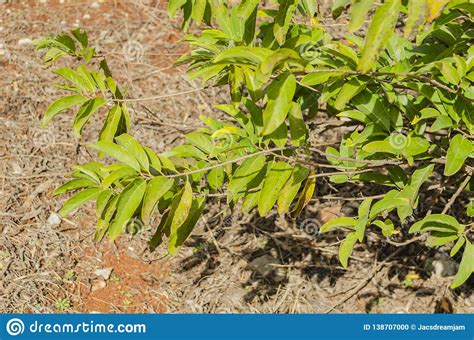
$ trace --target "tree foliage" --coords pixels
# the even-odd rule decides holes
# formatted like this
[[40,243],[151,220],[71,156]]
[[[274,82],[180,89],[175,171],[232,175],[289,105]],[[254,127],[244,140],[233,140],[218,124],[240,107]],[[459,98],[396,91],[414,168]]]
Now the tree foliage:
[[[297,217],[317,192],[318,178],[327,177],[336,185],[351,184],[377,185],[385,193],[383,197],[362,199],[357,216],[340,217],[322,226],[321,233],[339,230],[347,231],[339,252],[340,263],[346,268],[355,243],[364,241],[366,233],[379,233],[387,239],[395,235],[428,234],[427,245],[433,247],[452,245],[452,256],[463,250],[459,271],[452,284],[453,289],[464,283],[474,271],[474,257],[472,239],[474,206],[471,200],[461,214],[449,215],[450,209],[461,194],[472,197],[474,145],[474,91],[473,2],[464,0],[386,0],[381,4],[372,0],[337,0],[333,2],[332,15],[351,14],[345,39],[335,39],[324,26],[315,0],[277,0],[265,8],[256,0],[245,0],[235,3],[222,0],[169,0],[168,10],[171,17],[182,13],[182,30],[187,30],[193,22],[205,28],[198,33],[184,36],[193,49],[176,62],[188,66],[188,77],[212,86],[229,86],[229,103],[214,106],[229,117],[224,121],[200,115],[204,127],[186,135],[186,143],[159,154],[136,141],[131,134],[127,98],[115,81],[105,59],[96,55],[85,32],[78,30],[37,40],[37,48],[45,50],[44,61],[51,63],[64,56],[71,56],[80,62],[76,68],[63,67],[55,71],[62,82],[57,86],[71,93],[52,103],[43,117],[45,126],[61,111],[78,107],[73,126],[78,137],[92,115],[101,110],[108,110],[97,142],[89,146],[115,161],[112,165],[92,162],[76,166],[68,182],[56,190],[55,194],[74,193],[63,206],[61,214],[69,214],[86,202],[95,200],[97,209],[97,241],[107,234],[111,240],[116,239],[131,219],[139,219],[148,224],[155,213],[162,219],[150,244],[154,248],[167,236],[169,253],[173,253],[184,243],[210,200],[209,193],[225,195],[232,210],[240,207],[245,213],[255,209],[264,217],[275,207],[279,213]],[[321,110],[350,128],[337,146],[323,149],[310,141],[311,129],[322,123],[314,117]],[[422,199],[426,200],[430,190],[442,190],[448,183],[457,189],[441,213],[429,212],[417,222],[410,218]]]

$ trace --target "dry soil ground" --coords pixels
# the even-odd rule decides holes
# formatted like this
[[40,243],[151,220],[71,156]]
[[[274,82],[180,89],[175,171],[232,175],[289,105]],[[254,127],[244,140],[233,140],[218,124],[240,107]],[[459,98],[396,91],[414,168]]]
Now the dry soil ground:
[[[46,107],[60,93],[51,86],[54,78],[31,45],[31,39],[81,26],[90,32],[90,40],[109,61],[111,67],[133,99],[184,92],[189,94],[132,104],[133,134],[143,142],[159,152],[181,141],[184,133],[200,124],[197,116],[201,113],[216,115],[211,104],[226,98],[216,89],[200,90],[201,84],[187,81],[182,68],[172,68],[173,61],[187,49],[180,42],[179,23],[169,19],[160,1],[67,1],[0,1],[0,312],[79,312],[196,313],[237,312],[262,313],[388,312],[392,313],[473,312],[472,281],[461,290],[448,290],[450,279],[431,275],[422,264],[435,254],[420,244],[398,247],[368,238],[366,246],[357,247],[348,270],[340,267],[337,260],[338,234],[325,239],[314,234],[314,229],[320,223],[351,209],[351,201],[315,200],[300,220],[292,222],[273,215],[266,219],[229,213],[224,201],[215,201],[186,245],[175,258],[167,256],[164,248],[149,253],[146,242],[153,230],[146,229],[134,236],[124,235],[115,243],[92,243],[95,220],[91,205],[72,218],[54,222],[54,215],[64,198],[54,198],[50,192],[63,181],[71,166],[95,158],[83,145],[95,138],[98,124],[91,124],[82,140],[75,139],[71,130],[71,113],[60,115],[48,129],[40,129],[40,120]],[[325,183],[320,183],[321,193],[331,190]]]

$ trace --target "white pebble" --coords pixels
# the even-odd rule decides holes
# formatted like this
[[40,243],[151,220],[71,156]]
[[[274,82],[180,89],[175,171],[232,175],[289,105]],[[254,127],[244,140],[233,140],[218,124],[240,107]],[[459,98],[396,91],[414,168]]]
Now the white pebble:
[[87,14],[84,14],[82,18],[86,20],[90,19],[92,17],[90,15],[86,13]]
[[32,40],[29,38],[23,38],[18,41],[18,45],[23,46],[27,46],[32,44]]
[[51,213],[47,221],[48,224],[52,226],[56,226],[60,224],[61,223],[61,219],[59,215],[55,213]]
[[91,8],[95,8],[96,9],[100,7],[100,4],[97,2],[93,2],[90,6]]

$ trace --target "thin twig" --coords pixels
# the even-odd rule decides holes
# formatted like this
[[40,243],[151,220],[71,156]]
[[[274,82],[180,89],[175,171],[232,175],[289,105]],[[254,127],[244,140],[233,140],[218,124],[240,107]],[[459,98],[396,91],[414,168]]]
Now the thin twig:
[[469,182],[472,176],[471,174],[468,174],[457,190],[448,202],[444,208],[442,212],[442,214],[446,214],[454,203],[457,198],[464,189]]
[[138,102],[154,100],[159,100],[189,94],[202,91],[208,87],[202,87],[200,88],[186,91],[157,96],[146,97],[140,98],[120,99],[114,99],[115,102]]

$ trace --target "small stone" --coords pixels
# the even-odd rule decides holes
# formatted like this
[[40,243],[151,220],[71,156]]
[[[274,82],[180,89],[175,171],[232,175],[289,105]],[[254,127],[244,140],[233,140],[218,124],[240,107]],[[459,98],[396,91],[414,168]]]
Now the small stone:
[[255,259],[249,263],[249,269],[256,271],[260,276],[267,277],[271,276],[271,278],[277,282],[283,281],[286,277],[284,270],[275,266],[279,264],[279,261],[274,257],[270,255],[264,255]]
[[439,277],[449,277],[453,276],[457,273],[459,264],[454,260],[447,254],[443,252],[438,252],[431,258],[427,259],[425,266],[425,270],[430,274]]
[[29,38],[23,38],[18,41],[18,45],[23,46],[33,45],[32,44],[32,40]]
[[84,14],[82,18],[86,20],[88,20],[92,17],[90,15],[86,13],[87,14]]
[[47,220],[48,225],[54,226],[58,226],[61,222],[61,219],[59,215],[55,213],[51,213]]
[[94,2],[89,6],[92,8],[96,9],[100,7],[100,4],[99,3],[95,1],[96,2]]
[[91,287],[91,291],[94,292],[101,289],[105,288],[107,285],[106,281],[104,279],[100,278],[98,279],[93,281]]
[[113,270],[113,268],[109,267],[110,268],[106,268],[98,269],[93,273],[99,277],[103,278],[104,280],[108,280],[110,277]]

